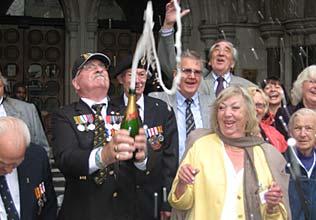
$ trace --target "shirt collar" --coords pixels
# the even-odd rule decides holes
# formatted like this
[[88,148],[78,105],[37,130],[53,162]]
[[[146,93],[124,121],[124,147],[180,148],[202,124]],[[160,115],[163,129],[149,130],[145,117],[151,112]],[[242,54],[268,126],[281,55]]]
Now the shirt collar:
[[[232,76],[231,72],[228,72],[226,73],[222,76],[227,83],[229,83],[231,80],[231,74]],[[212,71],[212,76],[214,80],[215,82],[219,76],[219,75]]]
[[[144,98],[143,93],[140,98],[136,101],[136,103],[143,112],[144,110]],[[124,92],[123,99],[124,97],[124,102],[125,106],[127,106],[128,100],[128,98]]]
[[0,105],[3,103],[4,99],[3,95],[1,98],[0,96]]
[[[176,95],[177,104],[180,106],[186,105],[185,100],[188,98],[186,98],[178,91],[177,90]],[[193,101],[192,104],[196,106],[199,105],[198,92],[196,92],[193,97],[191,97]]]
[[97,104],[102,104],[102,103],[106,104],[107,107],[108,105],[108,97],[106,97],[100,101],[97,102],[93,100],[86,98],[82,98],[80,99],[84,102],[92,109],[92,105]]

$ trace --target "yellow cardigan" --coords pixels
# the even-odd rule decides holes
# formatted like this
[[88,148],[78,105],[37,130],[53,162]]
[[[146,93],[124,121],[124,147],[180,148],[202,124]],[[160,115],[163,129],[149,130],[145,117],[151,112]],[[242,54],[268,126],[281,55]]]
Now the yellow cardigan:
[[[195,168],[199,169],[200,171],[195,178],[195,183],[188,186],[184,194],[178,199],[176,197],[174,193],[178,182],[178,173],[175,179],[168,199],[172,207],[181,210],[189,210],[185,219],[200,220],[220,220],[225,198],[226,184],[226,179],[224,161],[224,149],[223,144],[216,134],[209,134],[197,140],[190,149],[179,167],[184,164],[190,164]],[[266,190],[272,183],[273,179],[263,152],[259,145],[254,148],[254,161],[258,177],[262,190]],[[287,219],[287,213],[283,204],[280,203],[279,212],[268,215],[265,210],[266,206],[265,204],[261,204],[261,212],[264,219],[278,220],[281,219]],[[237,209],[237,214],[236,219],[245,219],[244,210],[244,202],[243,189],[241,188],[236,199]]]

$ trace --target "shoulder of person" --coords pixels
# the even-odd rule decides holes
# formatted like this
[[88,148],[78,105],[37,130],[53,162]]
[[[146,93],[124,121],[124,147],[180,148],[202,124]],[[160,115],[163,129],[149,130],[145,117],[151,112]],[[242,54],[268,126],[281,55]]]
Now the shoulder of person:
[[39,160],[48,159],[47,153],[44,147],[34,143],[30,143],[30,145],[26,148],[25,157],[30,158],[33,160]]
[[248,86],[246,87],[253,86],[257,86],[257,85],[250,81],[240,76],[232,75],[232,83],[242,84],[240,85],[244,86]]

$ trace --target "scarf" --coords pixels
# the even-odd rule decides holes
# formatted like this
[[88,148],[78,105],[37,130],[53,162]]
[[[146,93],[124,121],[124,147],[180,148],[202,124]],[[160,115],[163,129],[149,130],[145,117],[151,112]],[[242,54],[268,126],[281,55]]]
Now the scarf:
[[245,214],[246,220],[251,220],[253,219],[258,220],[262,220],[260,209],[259,186],[258,182],[258,178],[254,164],[254,160],[253,147],[261,144],[265,142],[262,138],[255,136],[249,136],[238,138],[230,138],[225,136],[219,131],[217,133],[219,137],[225,144],[236,147],[244,149],[245,153],[244,164],[244,177],[243,181],[244,197],[244,202]]

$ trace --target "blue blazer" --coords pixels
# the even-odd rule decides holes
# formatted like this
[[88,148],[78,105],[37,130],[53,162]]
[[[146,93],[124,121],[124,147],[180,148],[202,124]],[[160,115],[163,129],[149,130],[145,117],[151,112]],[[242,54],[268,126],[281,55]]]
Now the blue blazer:
[[[56,195],[53,187],[51,170],[47,154],[43,147],[35,144],[31,143],[29,147],[27,148],[23,162],[19,165],[17,169],[19,182],[20,198],[21,220],[55,220],[57,212],[57,204]],[[44,182],[45,188],[45,193],[47,200],[44,205],[40,213],[38,203],[34,193],[34,189],[40,185],[38,184]]]

